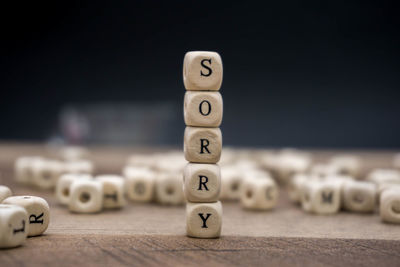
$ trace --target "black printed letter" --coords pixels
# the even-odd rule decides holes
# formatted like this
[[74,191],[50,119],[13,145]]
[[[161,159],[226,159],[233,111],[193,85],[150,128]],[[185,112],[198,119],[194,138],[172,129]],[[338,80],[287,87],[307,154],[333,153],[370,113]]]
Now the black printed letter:
[[206,139],[200,139],[201,143],[201,149],[200,154],[204,154],[204,150],[208,151],[206,152],[210,154],[211,154],[209,150],[208,149],[209,141]]
[[[208,181],[208,177],[201,175],[199,175],[199,186],[198,190],[202,190],[202,186],[204,186],[204,187],[208,192],[209,190],[206,184]],[[206,181],[203,181],[203,177],[204,179]]]
[[204,218],[203,213],[199,213],[198,215],[199,215],[203,222],[202,228],[208,228],[206,224],[206,222],[211,215],[212,214],[208,213],[207,214],[206,218]]
[[202,69],[201,72],[201,76],[203,76],[207,77],[211,75],[212,73],[212,69],[204,64],[205,61],[209,62],[210,66],[211,64],[211,59],[203,59],[201,62],[201,66],[208,70],[208,73],[203,73]]

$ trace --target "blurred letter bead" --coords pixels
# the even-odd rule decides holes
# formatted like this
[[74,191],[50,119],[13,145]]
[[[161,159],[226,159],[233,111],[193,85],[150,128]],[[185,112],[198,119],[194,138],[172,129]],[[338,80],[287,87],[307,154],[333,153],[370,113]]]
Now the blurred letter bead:
[[126,203],[124,193],[124,187],[125,183],[124,179],[120,176],[114,175],[100,175],[96,177],[95,178],[95,179],[101,182],[103,187],[103,207],[106,208],[119,208],[124,207]]
[[383,191],[380,197],[380,216],[383,222],[394,223],[400,224],[400,188],[397,187]]
[[33,170],[34,162],[35,162],[41,159],[38,157],[21,157],[16,160],[14,167],[16,181],[23,184],[29,184],[33,182]]
[[216,163],[220,160],[222,145],[222,136],[221,132],[219,128],[212,128],[190,127],[186,127],[184,135],[184,152],[186,160],[190,162],[199,163]]
[[319,214],[330,214],[337,213],[339,210],[341,201],[340,198],[341,183],[334,181],[329,180],[325,181],[312,180],[305,182],[301,186],[301,201],[303,210],[314,213]]
[[93,180],[75,180],[71,185],[70,189],[70,193],[69,210],[74,212],[81,213],[95,213],[101,211],[103,204],[103,194],[102,185],[99,181]]
[[187,90],[198,90],[196,91],[205,90],[216,91],[220,89],[222,83],[223,71],[222,61],[220,56],[217,52],[199,51],[194,51],[185,53],[183,68],[183,75],[184,85]]
[[63,166],[60,162],[53,160],[49,160],[44,159],[40,160],[36,160],[34,163],[33,168],[33,184],[42,189],[50,189],[55,187],[57,183],[58,177],[62,174],[63,170]]
[[221,233],[222,221],[222,206],[220,201],[213,203],[192,203],[188,202],[186,208],[186,217],[187,235],[191,237],[204,238],[215,238],[219,237]]
[[124,171],[124,175],[126,178],[126,192],[129,199],[136,202],[149,202],[153,199],[154,195],[155,179],[155,173],[149,169],[133,167],[127,167]]
[[241,193],[241,203],[244,208],[258,210],[265,210],[272,209],[276,205],[278,198],[278,189],[276,183],[270,178],[251,178],[249,179],[245,179],[242,184]]
[[343,204],[345,209],[350,211],[361,212],[373,212],[375,208],[376,200],[376,186],[373,184],[368,182],[352,181],[346,181],[343,185],[342,193],[343,199]]
[[237,168],[229,166],[225,166],[221,167],[221,188],[220,199],[225,200],[236,200],[240,199],[240,191],[242,180],[242,172]]
[[21,207],[16,205],[0,204],[0,248],[9,248],[18,246],[22,244],[26,240],[28,233],[29,226],[28,223],[28,215],[25,209]]
[[221,178],[220,167],[216,164],[196,164],[190,163],[186,165],[184,172],[184,191],[187,201],[192,202],[216,202],[219,198],[221,183]]
[[45,232],[48,227],[50,218],[50,209],[48,204],[46,200],[40,197],[32,196],[14,196],[6,199],[2,202],[5,204],[17,205],[23,207],[26,211],[28,215],[28,219],[27,224],[29,224],[28,231],[28,236],[36,236],[40,235]]
[[182,174],[176,173],[169,174],[162,174],[157,177],[156,184],[156,191],[157,201],[162,204],[167,205],[178,205],[183,203],[184,199],[182,181]]
[[56,197],[60,204],[67,205],[68,205],[70,197],[70,187],[74,180],[88,179],[88,180],[92,179],[92,176],[87,174],[64,174],[62,175],[61,175],[57,183],[56,188]]
[[11,196],[12,194],[11,190],[6,186],[4,186],[0,185],[0,203],[5,199]]
[[219,127],[221,123],[223,114],[223,102],[221,94],[218,92],[199,92],[187,91],[185,95],[184,102],[184,116],[185,124],[189,126],[214,127]]

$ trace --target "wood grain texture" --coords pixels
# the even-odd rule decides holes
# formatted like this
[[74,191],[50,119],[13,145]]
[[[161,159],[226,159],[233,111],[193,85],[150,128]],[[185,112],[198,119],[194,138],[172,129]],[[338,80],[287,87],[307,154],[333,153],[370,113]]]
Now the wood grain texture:
[[[45,235],[28,239],[24,246],[14,249],[0,250],[0,258],[1,266],[34,266],[51,265],[64,266],[79,265],[94,266],[98,265],[117,266],[129,265],[170,266],[206,266],[244,266],[255,265],[290,266],[294,265],[335,266],[362,266],[400,266],[400,225],[383,224],[376,212],[372,215],[343,212],[335,215],[321,216],[304,213],[300,208],[289,203],[286,194],[282,193],[276,209],[266,212],[254,212],[242,210],[237,202],[223,202],[223,229],[221,238],[208,240],[189,238],[185,236],[185,206],[168,207],[151,204],[130,204],[122,210],[107,211],[97,214],[72,214],[65,208],[58,205],[53,193],[16,185],[13,180],[12,163],[18,155],[52,155],[49,151],[38,146],[10,144],[12,145],[0,145],[0,183],[10,186],[16,195],[29,194],[44,197],[51,205],[51,219],[49,228]],[[135,151],[150,152],[155,150],[142,148],[110,148],[104,147],[92,149],[98,173],[120,173],[127,156]],[[392,152],[355,152],[363,157],[367,165],[365,170],[377,166],[389,166]],[[324,160],[334,152],[317,151],[317,160]]]

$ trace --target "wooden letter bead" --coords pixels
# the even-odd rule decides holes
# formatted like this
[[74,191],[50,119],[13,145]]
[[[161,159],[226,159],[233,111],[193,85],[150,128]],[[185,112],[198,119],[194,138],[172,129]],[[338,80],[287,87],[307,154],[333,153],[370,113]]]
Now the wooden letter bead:
[[40,160],[36,160],[33,166],[33,184],[39,188],[44,189],[50,189],[55,187],[57,183],[57,181],[59,177],[63,172],[63,166],[60,162],[53,160],[49,160],[44,159]]
[[210,128],[190,127],[186,127],[184,135],[184,152],[186,160],[190,162],[201,163],[217,163],[220,158],[222,146],[222,136],[221,132],[219,128]]
[[223,114],[223,102],[221,94],[218,92],[201,92],[187,91],[185,95],[184,102],[184,116],[185,124],[189,126],[214,127],[219,127],[221,123]]
[[0,185],[0,203],[5,199],[11,196],[12,194],[11,190],[8,187]]
[[400,189],[397,187],[383,191],[380,197],[380,216],[383,222],[394,223],[400,224]]
[[221,186],[221,176],[220,167],[216,164],[202,164],[190,163],[186,165],[184,172],[184,190],[185,196],[187,201],[192,202],[216,202],[219,197]]
[[375,208],[376,200],[376,186],[373,184],[368,182],[354,181],[346,181],[343,185],[342,193],[343,201],[343,205],[346,210],[357,212],[373,212]]
[[183,75],[184,85],[187,90],[206,90],[215,91],[220,89],[222,83],[223,73],[223,69],[222,62],[221,58],[219,54],[215,52],[199,51],[193,51],[191,52],[187,52],[184,58]]
[[39,157],[30,157],[26,156],[28,157],[21,157],[16,160],[14,167],[16,181],[22,184],[31,184],[33,181],[33,167],[35,164],[35,162],[41,160],[41,158]]
[[183,186],[182,179],[182,174],[176,173],[172,173],[168,174],[161,174],[157,176],[156,185],[156,194],[157,200],[160,204],[169,205],[178,205],[184,202]]
[[267,210],[271,209],[275,207],[278,199],[278,188],[274,180],[268,177],[262,178],[255,178],[245,179],[242,184],[241,191],[241,196],[240,198],[242,206],[247,209],[258,210]]
[[125,194],[125,180],[121,176],[115,175],[100,175],[95,177],[95,179],[101,182],[103,187],[103,207],[112,209],[115,208],[120,208],[126,205]]
[[239,200],[240,198],[240,191],[242,180],[242,172],[237,168],[230,166],[225,166],[221,168],[221,190],[220,199],[225,200]]
[[26,240],[28,233],[29,226],[28,221],[28,215],[25,209],[21,207],[16,205],[0,204],[0,248],[9,248],[18,246],[22,244]]
[[310,179],[311,178],[307,175],[303,174],[295,174],[290,180],[288,184],[288,196],[290,200],[294,203],[300,203],[301,201],[301,190],[302,184]]
[[95,213],[101,211],[103,202],[103,194],[102,185],[99,181],[93,180],[76,180],[71,184],[70,189],[70,193],[69,210],[73,212],[80,213]]
[[92,179],[92,176],[87,174],[65,174],[61,175],[57,183],[56,188],[56,197],[60,204],[64,205],[68,205],[70,197],[70,187],[73,182],[73,181],[83,179]]
[[337,213],[339,210],[341,202],[340,195],[341,187],[341,183],[331,180],[322,181],[314,179],[313,180],[303,183],[301,187],[301,201],[303,210],[314,213],[319,214],[330,214]]
[[27,224],[29,224],[28,231],[28,236],[36,236],[40,235],[45,232],[48,226],[50,219],[50,209],[48,204],[44,198],[33,196],[13,196],[4,200],[3,204],[17,205],[23,207],[26,211],[28,215],[28,219]]
[[220,201],[213,203],[192,203],[188,202],[186,208],[186,217],[187,235],[191,237],[204,238],[215,238],[219,237],[221,233],[222,221],[222,206]]
[[129,199],[136,202],[149,202],[153,200],[154,196],[154,191],[156,175],[154,172],[146,168],[132,167],[130,166],[124,169],[124,175],[126,179],[126,192]]

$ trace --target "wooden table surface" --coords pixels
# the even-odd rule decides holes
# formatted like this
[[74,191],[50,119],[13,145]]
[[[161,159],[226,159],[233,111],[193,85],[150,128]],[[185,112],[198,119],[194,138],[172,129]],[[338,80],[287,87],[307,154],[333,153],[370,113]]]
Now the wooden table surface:
[[[381,222],[377,213],[366,215],[344,212],[328,216],[318,216],[305,213],[298,207],[290,203],[283,189],[278,205],[272,212],[252,212],[241,209],[239,204],[234,202],[223,202],[223,228],[221,238],[208,240],[185,237],[185,206],[166,207],[155,204],[140,204],[130,203],[122,210],[105,211],[98,214],[72,214],[64,207],[58,205],[52,192],[43,191],[15,184],[13,178],[13,163],[16,157],[23,155],[51,155],[48,149],[36,145],[0,144],[0,183],[11,187],[16,195],[26,194],[42,196],[48,201],[51,207],[51,219],[49,227],[45,235],[28,239],[26,243],[19,248],[0,250],[0,266],[26,266],[49,265],[65,266],[78,265],[92,266],[97,265],[147,265],[182,266],[190,265],[201,266],[271,265],[282,266],[296,265],[331,266],[363,266],[367,265],[386,266],[400,266],[400,225],[385,224]],[[146,152],[155,149],[98,147],[92,149],[92,154],[98,173],[120,173],[128,155],[137,151]],[[393,152],[375,151],[352,151],[363,158],[366,166],[365,171],[377,166],[388,167]],[[314,153],[316,161],[323,161],[336,151],[318,151]]]

